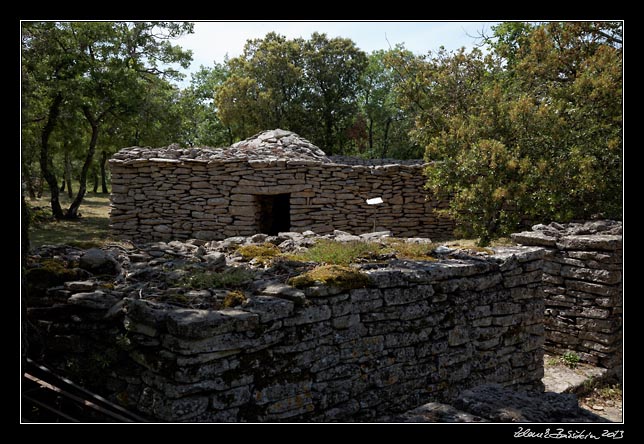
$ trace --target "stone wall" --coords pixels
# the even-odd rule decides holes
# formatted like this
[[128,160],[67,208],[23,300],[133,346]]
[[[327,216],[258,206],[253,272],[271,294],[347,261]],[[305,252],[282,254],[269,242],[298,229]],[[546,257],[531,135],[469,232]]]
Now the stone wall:
[[[243,305],[222,310],[178,308],[153,300],[149,286],[126,285],[113,288],[96,281],[69,282],[30,302],[29,319],[47,337],[44,362],[70,370],[70,366],[99,369],[91,382],[102,385],[118,401],[163,421],[374,421],[432,401],[450,401],[464,389],[484,383],[498,383],[504,386],[542,389],[543,363],[543,300],[540,289],[543,249],[526,247],[498,249],[494,256],[447,259],[434,262],[393,261],[388,265],[368,264],[360,267],[369,277],[369,287],[347,290],[322,285],[300,290],[281,284],[258,289]],[[127,281],[138,274],[149,282],[157,280],[150,268],[133,268],[148,255],[144,251],[116,252],[121,273]],[[175,268],[169,265],[185,247],[178,241],[149,250],[150,263],[170,272]],[[64,258],[62,251],[51,253]]]
[[[453,234],[454,222],[433,212],[447,206],[447,200],[429,195],[424,189],[423,165],[347,165],[332,163],[331,159],[283,151],[277,156],[244,152],[247,157],[239,157],[239,150],[187,149],[170,148],[164,149],[127,148],[116,154],[109,162],[112,176],[112,198],[111,227],[119,237],[141,241],[199,238],[204,239],[222,239],[234,236],[248,236],[260,232],[262,220],[268,219],[261,211],[263,196],[288,195],[288,229],[282,230],[300,232],[311,230],[319,234],[329,233],[336,229],[359,234],[379,230],[391,230],[395,236],[445,239]],[[365,200],[381,196],[385,203],[378,205],[367,205]]]
[[551,353],[562,354],[570,351],[576,353],[582,361],[615,370],[622,364],[622,311],[623,301],[622,278],[622,222],[599,221],[582,224],[565,224],[535,225],[531,231],[511,235],[514,241],[524,245],[545,247],[547,252],[543,278],[546,309],[545,324],[546,331],[545,350]]
[[334,155],[332,156],[328,156],[329,160],[333,163],[345,165],[379,166],[390,165],[422,166],[426,163],[421,159],[399,160],[390,158],[370,159],[366,159],[349,156]]

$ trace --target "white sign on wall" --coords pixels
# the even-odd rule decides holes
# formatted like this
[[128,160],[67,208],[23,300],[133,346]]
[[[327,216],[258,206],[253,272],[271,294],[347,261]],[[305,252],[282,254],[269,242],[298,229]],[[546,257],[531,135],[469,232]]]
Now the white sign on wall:
[[378,198],[367,199],[366,202],[368,205],[372,205],[381,204],[384,202],[382,198],[380,197],[376,197]]

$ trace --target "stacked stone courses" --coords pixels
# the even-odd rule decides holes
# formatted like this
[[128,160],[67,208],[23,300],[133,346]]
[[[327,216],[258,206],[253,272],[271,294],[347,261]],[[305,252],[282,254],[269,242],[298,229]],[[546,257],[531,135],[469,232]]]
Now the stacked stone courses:
[[[393,261],[388,264],[366,264],[359,267],[369,280],[367,287],[347,290],[323,284],[299,290],[284,284],[259,285],[241,306],[221,309],[182,308],[157,301],[162,295],[136,283],[132,266],[146,256],[145,250],[118,254],[120,266],[130,282],[112,289],[90,282],[71,282],[47,292],[48,297],[33,302],[29,310],[30,321],[47,332],[47,363],[79,362],[85,369],[98,358],[119,357],[93,381],[122,403],[160,421],[375,421],[431,401],[449,402],[465,389],[490,382],[518,389],[543,389],[543,299],[540,291],[543,248],[498,248],[493,256],[449,258],[433,262]],[[154,244],[154,257],[145,274],[164,269],[180,255],[198,248],[177,241]]]
[[622,362],[622,316],[623,298],[622,275],[623,264],[622,235],[622,223],[613,221],[596,221],[583,223],[536,225],[533,230],[512,235],[513,240],[524,245],[545,247],[547,251],[544,267],[543,282],[546,309],[545,316],[546,337],[545,350],[555,354],[574,352],[585,362],[611,369],[618,370]]

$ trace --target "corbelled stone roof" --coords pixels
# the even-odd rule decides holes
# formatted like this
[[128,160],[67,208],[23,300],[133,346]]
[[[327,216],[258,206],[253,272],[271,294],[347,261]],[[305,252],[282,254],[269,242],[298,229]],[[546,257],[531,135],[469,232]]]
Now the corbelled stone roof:
[[279,129],[262,132],[242,141],[236,143],[226,150],[231,156],[235,157],[258,156],[263,159],[272,158],[283,158],[303,160],[312,160],[324,162],[329,162],[329,160],[321,149],[311,143],[311,142],[292,132]]
[[322,162],[330,162],[323,151],[309,141],[292,132],[278,129],[262,132],[242,141],[236,143],[229,147],[221,148],[181,148],[175,144],[163,148],[137,147],[123,148],[111,158],[117,161],[128,161],[146,159],[200,160],[205,161],[255,160],[268,161],[281,159],[290,160],[302,160]]

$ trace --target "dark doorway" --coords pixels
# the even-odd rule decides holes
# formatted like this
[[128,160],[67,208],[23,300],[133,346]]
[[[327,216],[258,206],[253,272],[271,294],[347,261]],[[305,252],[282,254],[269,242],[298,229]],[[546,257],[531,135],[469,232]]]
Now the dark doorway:
[[259,209],[259,224],[260,232],[269,235],[276,235],[280,232],[286,232],[290,231],[290,194],[279,194],[275,195],[260,195],[256,196]]

